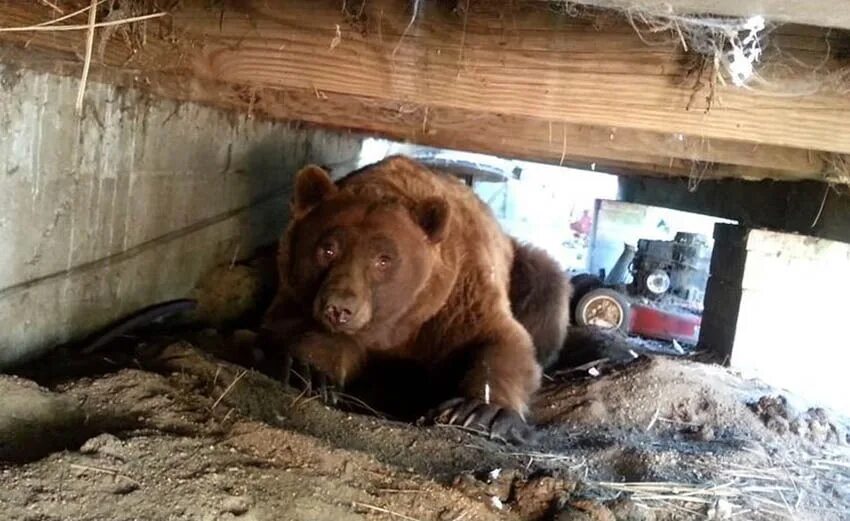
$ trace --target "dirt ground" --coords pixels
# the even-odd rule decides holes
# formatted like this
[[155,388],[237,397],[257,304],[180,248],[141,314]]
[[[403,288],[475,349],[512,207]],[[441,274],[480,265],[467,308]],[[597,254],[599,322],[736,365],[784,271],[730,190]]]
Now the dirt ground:
[[535,446],[506,446],[451,427],[411,425],[341,410],[286,389],[265,376],[211,356],[208,351],[229,341],[207,330],[190,341],[149,340],[84,359],[59,353],[28,375],[32,380],[8,376],[0,380],[0,458],[9,461],[0,468],[0,509],[9,520],[191,519],[396,520],[527,519],[587,520],[744,519],[846,519],[850,508],[850,455],[843,427],[832,422],[823,410],[795,413],[779,398],[751,399],[765,390],[720,368],[689,361],[641,356],[629,362],[602,363],[554,376],[533,404],[543,437]]
[[4,520],[324,520],[449,521],[501,519],[538,521],[791,520],[850,520],[850,453],[846,419],[806,405],[717,366],[649,353],[615,335],[577,329],[572,334],[559,369],[548,376],[532,407],[542,437],[535,445],[507,446],[453,427],[415,425],[385,419],[347,395],[336,408],[290,389],[259,373],[225,361],[250,344],[251,334],[231,328],[240,316],[257,316],[251,295],[268,289],[244,279],[263,266],[255,265],[221,277],[233,291],[201,285],[199,313],[218,328],[121,338],[105,349],[83,357],[77,349],[63,349],[12,376],[0,376],[0,517]]

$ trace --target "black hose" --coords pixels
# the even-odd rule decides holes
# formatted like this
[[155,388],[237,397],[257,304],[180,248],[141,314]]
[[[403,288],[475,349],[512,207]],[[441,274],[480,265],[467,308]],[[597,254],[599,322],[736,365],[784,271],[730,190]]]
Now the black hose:
[[156,320],[182,312],[195,309],[197,305],[197,301],[193,299],[177,299],[156,304],[142,309],[112,324],[93,337],[93,341],[81,349],[82,354],[89,354],[101,348],[116,338],[134,329],[147,325]]

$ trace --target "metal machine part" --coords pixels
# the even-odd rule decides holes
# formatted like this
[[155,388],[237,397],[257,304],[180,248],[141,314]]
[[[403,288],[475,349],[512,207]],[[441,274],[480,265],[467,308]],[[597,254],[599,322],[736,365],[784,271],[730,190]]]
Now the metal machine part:
[[636,248],[629,244],[625,244],[624,249],[621,255],[618,259],[608,275],[605,279],[605,284],[611,286],[624,284],[628,275],[630,266],[637,252]]
[[645,283],[648,290],[655,295],[660,295],[668,291],[671,285],[671,281],[667,272],[661,269],[657,269],[646,275]]
[[639,240],[637,250],[631,265],[632,281],[628,288],[628,292],[631,296],[645,298],[658,304],[664,304],[699,313],[703,308],[703,300],[708,279],[711,251],[710,239],[702,235],[678,231],[673,241]]
[[[577,324],[608,329],[618,329],[624,333],[665,340],[676,340],[683,343],[694,344],[698,341],[704,295],[708,278],[712,244],[706,237],[696,234],[679,232],[672,241],[639,240],[637,248],[627,245],[605,281],[588,273],[575,278],[576,302],[573,313]],[[626,285],[625,280],[630,273],[633,280]]]

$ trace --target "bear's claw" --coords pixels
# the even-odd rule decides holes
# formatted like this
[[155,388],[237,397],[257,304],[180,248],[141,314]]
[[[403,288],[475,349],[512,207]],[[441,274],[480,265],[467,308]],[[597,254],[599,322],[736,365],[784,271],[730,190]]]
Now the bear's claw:
[[447,401],[440,405],[431,415],[434,422],[444,424],[453,425],[505,442],[520,444],[535,442],[536,436],[533,427],[526,423],[518,413],[500,406],[486,403],[480,400],[464,398],[456,398]]
[[[326,376],[308,364],[287,355],[284,361],[282,372],[282,382],[285,387],[300,389],[310,396],[319,396],[323,403],[330,405],[336,405],[339,398],[335,388],[329,384]],[[293,382],[293,377],[297,381]]]

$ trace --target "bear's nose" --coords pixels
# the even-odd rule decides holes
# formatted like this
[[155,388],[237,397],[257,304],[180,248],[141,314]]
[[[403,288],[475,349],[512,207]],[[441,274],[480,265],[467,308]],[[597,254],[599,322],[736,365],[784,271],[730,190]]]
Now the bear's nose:
[[331,303],[331,304],[326,305],[324,312],[325,316],[329,323],[337,326],[347,324],[353,314],[349,306]]

